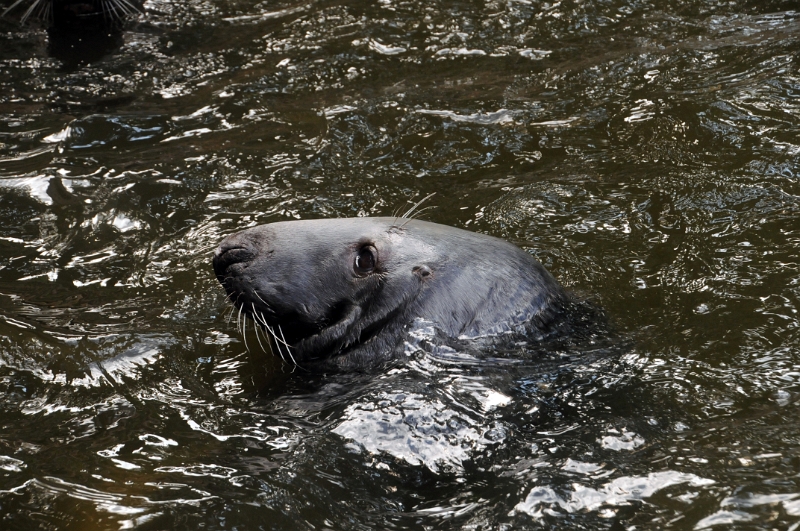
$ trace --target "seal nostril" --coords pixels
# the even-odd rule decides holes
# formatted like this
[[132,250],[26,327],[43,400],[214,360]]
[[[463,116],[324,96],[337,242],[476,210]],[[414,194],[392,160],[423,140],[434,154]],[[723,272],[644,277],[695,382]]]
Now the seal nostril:
[[253,258],[255,253],[249,249],[244,247],[236,246],[238,247],[222,248],[218,249],[215,253],[215,258],[232,262],[237,262],[249,260]]
[[213,268],[218,278],[223,279],[229,267],[235,264],[252,261],[255,257],[256,253],[251,249],[240,244],[233,242],[228,243],[224,242],[215,250],[213,261]]

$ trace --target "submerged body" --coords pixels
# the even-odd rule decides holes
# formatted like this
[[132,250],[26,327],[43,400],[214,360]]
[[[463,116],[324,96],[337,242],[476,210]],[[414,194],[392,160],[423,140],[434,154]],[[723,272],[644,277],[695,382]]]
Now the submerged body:
[[429,222],[394,218],[353,218],[279,222],[252,228],[227,237],[216,250],[213,261],[215,272],[236,307],[274,337],[273,349],[300,366],[322,364],[354,369],[379,365],[393,358],[403,345],[408,327],[418,318],[432,323],[445,337],[462,339],[504,334],[510,332],[542,334],[559,314],[566,295],[558,283],[529,253],[501,239]]

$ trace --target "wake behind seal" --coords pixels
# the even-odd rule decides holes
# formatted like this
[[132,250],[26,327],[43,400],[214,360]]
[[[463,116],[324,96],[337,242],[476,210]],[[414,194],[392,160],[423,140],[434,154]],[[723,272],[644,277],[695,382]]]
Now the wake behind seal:
[[379,366],[394,358],[401,351],[409,327],[417,318],[429,321],[447,338],[466,339],[515,333],[543,336],[557,319],[568,296],[549,272],[527,252],[501,239],[448,226],[413,219],[380,217],[286,221],[257,226],[226,237],[215,251],[212,267],[239,314],[250,318],[271,339],[273,351],[290,363],[303,367],[330,366],[346,369],[364,369]]

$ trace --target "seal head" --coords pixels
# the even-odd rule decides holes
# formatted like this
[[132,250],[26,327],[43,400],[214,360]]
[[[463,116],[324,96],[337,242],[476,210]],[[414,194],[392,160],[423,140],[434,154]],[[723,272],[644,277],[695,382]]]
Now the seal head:
[[463,339],[517,332],[543,334],[558,312],[565,293],[552,276],[528,253],[504,240],[435,223],[397,218],[354,218],[279,222],[251,228],[224,238],[212,258],[215,272],[233,304],[274,338],[273,350],[300,366],[321,363],[346,368],[366,368],[390,361],[402,346],[406,331],[415,318],[426,319],[447,337]]

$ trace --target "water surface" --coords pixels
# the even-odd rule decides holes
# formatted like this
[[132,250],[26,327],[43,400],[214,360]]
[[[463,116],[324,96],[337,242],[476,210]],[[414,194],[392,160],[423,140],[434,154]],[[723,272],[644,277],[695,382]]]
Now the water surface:
[[[19,23],[11,13],[0,21],[0,524],[5,529],[796,529],[800,523],[800,320],[800,17],[793,2],[624,1],[352,2],[147,1],[144,14],[108,37],[74,36]],[[250,328],[247,349],[210,268],[211,251],[224,235],[256,224],[288,219],[389,215],[433,192],[425,219],[503,237],[533,253],[569,289],[604,309],[614,329],[605,340],[540,352],[437,352],[427,348],[423,329],[403,363],[380,375],[302,375],[260,348]]]

